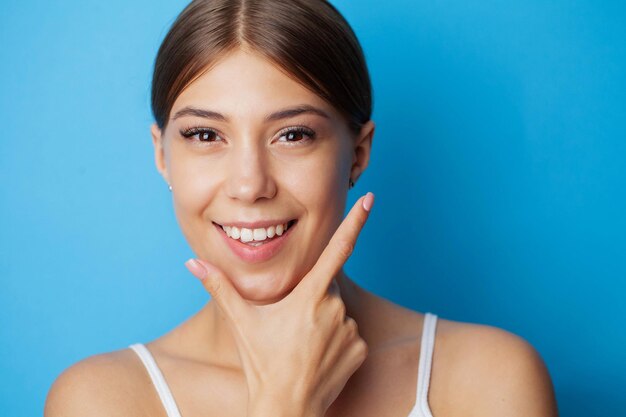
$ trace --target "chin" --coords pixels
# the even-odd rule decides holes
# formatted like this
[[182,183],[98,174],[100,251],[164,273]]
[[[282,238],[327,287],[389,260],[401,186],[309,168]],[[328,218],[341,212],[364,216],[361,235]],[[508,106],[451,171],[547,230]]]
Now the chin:
[[239,293],[241,297],[252,303],[259,305],[274,303],[281,300],[290,293],[297,283],[290,284],[280,277],[273,274],[259,274],[255,275],[249,275],[246,277],[233,280],[233,284]]

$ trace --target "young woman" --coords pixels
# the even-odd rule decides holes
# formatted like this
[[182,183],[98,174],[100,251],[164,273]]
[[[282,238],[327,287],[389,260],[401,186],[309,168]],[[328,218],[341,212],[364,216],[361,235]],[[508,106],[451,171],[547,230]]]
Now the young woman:
[[323,0],[201,0],[190,3],[171,27],[156,57],[152,84],[153,138],[156,166],[171,190],[178,223],[197,257],[185,263],[213,298],[197,314],[157,340],[85,359],[66,370],[53,384],[46,403],[46,417],[99,416],[273,416],[374,416],[378,417],[457,416],[557,416],[551,380],[540,357],[527,341],[495,327],[450,321],[404,308],[359,287],[342,269],[375,202],[371,192],[360,198],[343,220],[347,193],[368,165],[375,125],[371,120],[371,85],[363,54],[352,29],[335,8]]

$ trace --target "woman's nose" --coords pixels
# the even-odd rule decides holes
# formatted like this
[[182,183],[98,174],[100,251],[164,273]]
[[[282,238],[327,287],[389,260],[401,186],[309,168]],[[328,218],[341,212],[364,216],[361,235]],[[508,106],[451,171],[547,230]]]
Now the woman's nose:
[[231,198],[239,200],[242,202],[251,204],[262,198],[272,198],[276,193],[276,184],[270,169],[267,156],[259,146],[250,145],[232,151],[231,157],[229,161],[228,175],[226,183],[226,193]]

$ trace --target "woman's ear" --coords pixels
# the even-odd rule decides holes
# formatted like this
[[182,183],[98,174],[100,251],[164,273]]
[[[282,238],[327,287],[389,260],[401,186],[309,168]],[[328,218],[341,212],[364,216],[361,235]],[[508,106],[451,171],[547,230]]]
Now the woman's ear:
[[170,183],[167,171],[166,162],[163,144],[162,131],[155,122],[151,126],[151,132],[152,140],[154,148],[155,156],[155,163],[158,171],[168,184]]
[[354,143],[353,156],[353,161],[350,174],[350,178],[355,182],[365,170],[369,163],[374,132],[375,130],[375,124],[372,120],[368,120],[362,127]]

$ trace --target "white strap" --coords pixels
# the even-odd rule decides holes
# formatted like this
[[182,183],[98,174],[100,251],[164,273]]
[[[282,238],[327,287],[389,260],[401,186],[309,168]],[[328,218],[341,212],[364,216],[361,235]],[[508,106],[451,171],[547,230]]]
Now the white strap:
[[422,333],[421,346],[418,373],[416,399],[415,405],[408,417],[433,417],[428,404],[428,392],[430,380],[432,360],[434,348],[436,326],[437,316],[428,312],[425,314]]
[[165,380],[161,371],[149,350],[142,343],[136,343],[129,346],[139,357],[147,370],[156,389],[168,416],[169,417],[181,417],[180,413],[168,385]]

